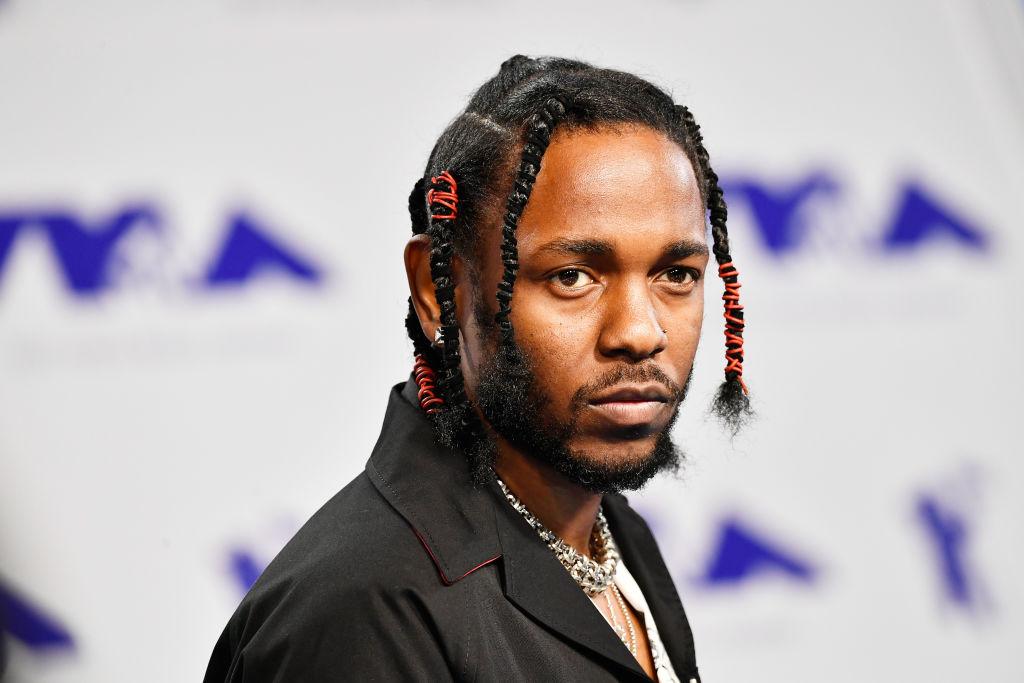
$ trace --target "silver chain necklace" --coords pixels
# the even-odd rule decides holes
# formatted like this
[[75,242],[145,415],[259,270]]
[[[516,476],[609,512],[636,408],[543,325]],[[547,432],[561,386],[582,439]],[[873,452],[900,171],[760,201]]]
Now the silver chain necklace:
[[[638,653],[636,632],[630,617],[624,600],[616,585],[613,583],[605,594],[606,602],[609,612],[611,626],[620,639],[627,647],[636,659]],[[613,594],[623,617],[628,627],[628,639],[626,631],[619,623],[615,613],[615,608],[609,594]]]
[[597,514],[597,521],[591,536],[591,545],[594,557],[601,560],[592,559],[580,553],[541,523],[508,488],[502,480],[496,476],[497,481],[506,498],[513,508],[519,512],[554,553],[557,558],[573,579],[588,596],[594,597],[600,594],[612,584],[619,559],[619,552],[609,530],[607,522],[600,507]]

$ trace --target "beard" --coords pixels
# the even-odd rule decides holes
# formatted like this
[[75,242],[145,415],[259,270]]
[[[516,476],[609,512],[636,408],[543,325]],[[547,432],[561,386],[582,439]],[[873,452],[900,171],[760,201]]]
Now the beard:
[[[547,464],[571,481],[590,491],[601,494],[639,489],[661,471],[677,471],[684,457],[669,435],[692,378],[692,370],[683,386],[678,386],[655,364],[621,365],[578,389],[571,398],[569,418],[561,422],[551,417],[552,398],[537,379],[529,355],[513,341],[497,344],[497,353],[482,365],[475,391],[477,405],[495,432],[523,453]],[[570,446],[571,440],[580,434],[578,425],[582,412],[588,408],[588,397],[624,381],[661,383],[669,390],[674,406],[670,421],[658,434],[651,449],[639,457],[603,457]],[[482,446],[476,455],[476,467],[490,469],[494,462],[496,451],[494,443]],[[616,439],[624,444],[644,436],[638,428],[621,432]],[[474,476],[480,481],[485,474],[479,470]]]

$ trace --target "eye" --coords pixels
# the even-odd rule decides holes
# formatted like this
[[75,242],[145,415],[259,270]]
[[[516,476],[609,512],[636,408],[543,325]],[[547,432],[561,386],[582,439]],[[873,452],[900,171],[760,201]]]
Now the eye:
[[663,278],[672,284],[685,285],[694,284],[699,278],[701,274],[693,269],[679,266],[666,269],[658,278]]
[[567,289],[577,290],[595,282],[594,278],[582,271],[577,269],[566,269],[553,274],[550,279],[557,282],[563,287]]

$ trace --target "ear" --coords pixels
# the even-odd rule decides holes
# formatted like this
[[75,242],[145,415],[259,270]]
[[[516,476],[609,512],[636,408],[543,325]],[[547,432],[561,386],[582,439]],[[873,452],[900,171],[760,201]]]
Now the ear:
[[408,282],[413,306],[419,320],[422,331],[427,340],[433,340],[436,330],[440,328],[440,307],[437,301],[430,269],[431,240],[427,234],[416,234],[407,242],[404,252],[404,259]]

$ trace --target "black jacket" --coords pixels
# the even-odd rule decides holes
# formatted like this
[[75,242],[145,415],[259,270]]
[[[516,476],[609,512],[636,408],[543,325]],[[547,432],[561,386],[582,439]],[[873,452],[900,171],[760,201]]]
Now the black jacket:
[[[205,682],[308,682],[354,680],[604,681],[649,679],[588,598],[522,517],[505,501],[495,482],[485,489],[473,488],[464,458],[435,445],[430,424],[416,402],[414,383],[393,388],[382,432],[363,473],[327,502],[280,552],[239,605],[214,648]],[[620,495],[608,495],[602,501],[609,524],[626,564],[644,592],[678,677],[684,683],[698,677],[691,631],[671,578],[648,527]]]

